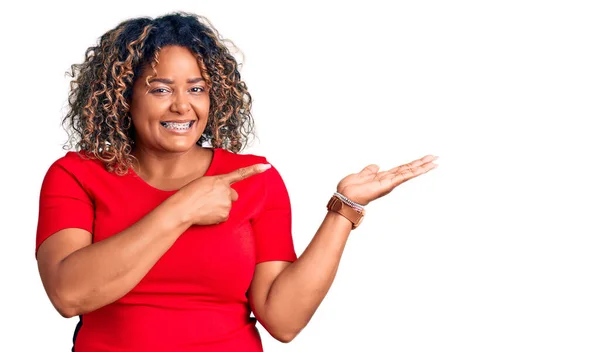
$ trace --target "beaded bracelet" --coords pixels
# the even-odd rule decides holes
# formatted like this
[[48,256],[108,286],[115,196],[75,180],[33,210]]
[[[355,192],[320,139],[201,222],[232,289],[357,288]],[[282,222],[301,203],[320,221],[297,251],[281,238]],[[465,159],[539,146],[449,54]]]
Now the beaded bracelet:
[[334,195],[335,196],[354,209],[359,212],[362,212],[365,206],[352,201],[340,193],[339,192],[335,192]]

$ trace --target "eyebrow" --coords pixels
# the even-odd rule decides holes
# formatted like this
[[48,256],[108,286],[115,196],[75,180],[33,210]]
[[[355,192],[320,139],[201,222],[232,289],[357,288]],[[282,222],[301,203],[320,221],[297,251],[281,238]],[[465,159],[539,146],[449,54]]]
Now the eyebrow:
[[[149,80],[148,83],[156,82],[160,82],[166,84],[174,84],[174,81],[169,79],[163,78],[153,78]],[[193,84],[194,83],[198,83],[205,80],[203,79],[205,78],[199,77],[197,78],[192,78],[187,80],[187,83]]]

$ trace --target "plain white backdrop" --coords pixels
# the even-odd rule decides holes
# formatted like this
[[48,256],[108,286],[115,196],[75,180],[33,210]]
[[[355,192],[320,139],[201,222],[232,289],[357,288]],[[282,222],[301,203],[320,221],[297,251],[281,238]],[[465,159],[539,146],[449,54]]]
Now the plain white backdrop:
[[265,155],[283,176],[292,200],[294,241],[299,255],[305,249],[325,215],[325,205],[340,179],[372,162],[386,169],[429,154],[440,155],[438,169],[404,184],[389,195],[369,205],[364,223],[350,237],[333,287],[306,329],[290,344],[280,344],[261,328],[265,351],[514,351],[600,351],[600,200],[599,136],[594,123],[600,116],[600,12],[594,1],[432,1],[316,3],[298,1],[289,3],[177,1],[100,1],[93,2],[48,3],[15,2],[2,5],[0,68],[2,179],[0,246],[0,351],[69,351],[77,318],[64,319],[53,309],[41,285],[34,256],[39,189],[48,166],[66,152],[60,148],[67,136],[59,125],[68,94],[68,79],[64,74],[71,64],[81,62],[86,48],[95,44],[98,37],[125,19],[183,10],[207,16],[223,36],[232,40],[245,55],[242,74],[254,99],[254,113],[259,139],[244,152]]

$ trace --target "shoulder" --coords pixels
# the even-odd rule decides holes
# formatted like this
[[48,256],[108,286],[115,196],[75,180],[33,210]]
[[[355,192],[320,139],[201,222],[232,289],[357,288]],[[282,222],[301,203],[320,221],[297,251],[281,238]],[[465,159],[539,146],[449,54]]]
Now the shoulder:
[[266,157],[260,155],[250,154],[234,153],[225,149],[215,148],[214,151],[214,157],[218,162],[218,169],[224,173],[232,171],[238,168],[249,166],[260,163],[268,163]]
[[95,182],[97,178],[102,178],[111,177],[106,169],[102,161],[97,159],[92,155],[85,152],[77,152],[69,151],[63,156],[54,161],[47,170],[44,179],[46,181],[52,180],[56,183],[69,182],[75,181],[84,187]]
[[104,169],[104,165],[103,162],[97,159],[91,154],[85,152],[81,152],[68,151],[65,155],[53,162],[50,168],[57,167],[62,168],[68,171],[78,172],[78,170],[91,169],[97,169],[99,168]]
[[271,165],[271,168],[263,172],[248,178],[254,182],[259,182],[267,185],[276,184],[280,184],[285,188],[283,179],[277,168],[263,155],[249,154],[234,153],[224,149],[219,149],[215,148],[214,160],[217,160],[214,172],[218,174],[223,174],[228,173],[240,168],[250,166],[256,164],[262,164],[267,163]]

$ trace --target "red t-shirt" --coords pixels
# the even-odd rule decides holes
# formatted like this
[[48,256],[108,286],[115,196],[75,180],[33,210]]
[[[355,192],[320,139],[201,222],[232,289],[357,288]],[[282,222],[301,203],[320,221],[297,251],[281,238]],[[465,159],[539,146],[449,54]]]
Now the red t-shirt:
[[[233,203],[228,220],[218,225],[193,226],[183,233],[140,282],[124,297],[95,311],[82,315],[74,335],[74,351],[78,352],[223,351],[262,351],[261,341],[246,295],[257,263],[268,261],[295,261],[296,257],[291,234],[291,206],[286,188],[278,171],[274,167],[232,185],[239,195],[239,199]],[[99,160],[81,158],[78,153],[69,152],[50,167],[42,183],[36,245],[36,252],[42,242],[57,231],[67,228],[82,228],[93,234],[93,242],[98,242],[122,231],[139,220],[175,192],[156,189],[141,179],[131,169],[125,177],[109,173]],[[264,157],[232,153],[226,150],[216,148],[206,176],[227,173],[241,167],[267,162]]]

